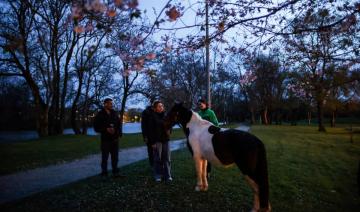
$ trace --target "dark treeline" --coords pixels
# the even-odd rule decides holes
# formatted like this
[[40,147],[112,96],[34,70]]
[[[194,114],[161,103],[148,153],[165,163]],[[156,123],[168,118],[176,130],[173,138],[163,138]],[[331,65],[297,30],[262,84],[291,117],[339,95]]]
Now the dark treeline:
[[[212,106],[221,121],[230,122],[246,121],[251,123],[272,124],[281,124],[285,122],[295,125],[300,121],[308,123],[318,123],[317,114],[317,107],[315,98],[301,88],[294,88],[299,76],[293,72],[286,69],[280,61],[279,55],[265,55],[251,56],[251,61],[241,56],[233,55],[232,59],[218,65],[217,69],[212,71]],[[174,101],[183,101],[190,107],[197,111],[197,102],[199,98],[204,98],[206,93],[206,76],[203,61],[203,55],[194,52],[180,55],[169,56],[163,66],[147,78],[148,89],[153,99],[162,98],[167,106],[171,106]],[[348,71],[348,83],[341,84],[333,90],[339,90],[347,88],[341,95],[335,96],[330,92],[324,98],[324,115],[334,127],[337,117],[345,117],[360,118],[360,102],[358,97],[359,83],[357,76],[357,71]]]

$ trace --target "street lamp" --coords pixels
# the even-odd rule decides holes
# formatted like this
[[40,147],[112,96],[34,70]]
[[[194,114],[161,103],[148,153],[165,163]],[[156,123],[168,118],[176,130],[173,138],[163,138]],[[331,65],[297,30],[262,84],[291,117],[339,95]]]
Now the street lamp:
[[210,64],[209,56],[210,58],[209,51],[210,40],[209,37],[209,24],[208,20],[209,12],[209,5],[208,0],[205,0],[205,21],[205,27],[206,31],[205,40],[205,54],[206,52],[205,58],[206,56],[205,60],[206,64],[205,63],[207,75],[207,95],[208,107],[211,108],[211,98],[210,79],[210,67],[209,62]]

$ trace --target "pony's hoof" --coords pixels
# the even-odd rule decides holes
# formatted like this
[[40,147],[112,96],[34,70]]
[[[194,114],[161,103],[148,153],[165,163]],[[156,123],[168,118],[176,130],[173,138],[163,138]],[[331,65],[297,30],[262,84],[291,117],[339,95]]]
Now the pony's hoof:
[[195,191],[207,191],[208,190],[208,186],[197,185],[196,187],[195,185]]
[[270,212],[271,211],[271,207],[265,207],[267,208],[262,208],[258,211],[261,212]]

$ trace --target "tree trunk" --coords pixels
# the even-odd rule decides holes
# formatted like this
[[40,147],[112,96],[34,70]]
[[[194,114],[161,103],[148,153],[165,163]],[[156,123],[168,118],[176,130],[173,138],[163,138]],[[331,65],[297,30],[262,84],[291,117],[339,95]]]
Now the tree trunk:
[[71,109],[71,125],[73,130],[75,134],[81,134],[80,128],[79,127],[77,121],[78,115],[77,117],[78,111],[77,105],[73,105]]
[[297,110],[296,109],[292,109],[291,115],[292,113],[291,118],[291,124],[292,126],[296,126],[297,124]]
[[310,110],[309,112],[308,110],[307,114],[308,124],[309,127],[311,124],[311,117],[312,119],[311,115],[312,115]]
[[68,85],[69,71],[69,66],[72,55],[76,44],[78,39],[77,40],[78,37],[74,31],[72,35],[73,37],[72,42],[68,53],[67,54],[64,66],[64,73],[63,86],[61,96],[61,101],[60,106],[61,104],[60,113],[60,129],[62,133],[64,129],[65,115],[65,109],[66,105],[65,104],[67,92]]
[[335,127],[336,126],[335,122],[336,120],[336,116],[337,110],[336,109],[332,112],[331,127]]
[[262,120],[262,124],[267,125],[268,125],[268,111],[266,106],[265,108],[262,112],[262,117],[261,115]]
[[82,120],[82,134],[85,135],[87,134],[88,124],[88,115],[89,107],[88,103],[89,99],[88,95],[90,88],[91,78],[91,74],[89,71],[89,75],[86,84],[85,98],[83,107]]
[[317,101],[318,118],[318,131],[322,132],[326,132],[325,125],[324,127],[323,120],[323,101],[321,100],[322,101]]
[[56,23],[55,25],[51,27],[52,34],[51,39],[51,48],[50,52],[51,70],[53,74],[52,85],[53,92],[51,104],[49,110],[49,135],[56,135],[61,133],[59,129],[61,124],[59,123],[60,121],[60,79],[60,67],[58,55],[58,41],[57,43],[58,33],[57,27]]
[[86,135],[87,135],[88,125],[88,108],[87,104],[88,106],[87,101],[84,105],[82,119],[82,130],[81,134]]
[[45,137],[49,135],[48,130],[48,107],[44,104],[39,103],[35,103],[36,114],[36,126],[39,137]]
[[83,73],[79,73],[79,82],[77,92],[74,100],[72,105],[71,112],[71,125],[73,130],[75,134],[81,134],[81,131],[78,125],[77,120],[78,107],[77,106],[79,98],[80,98],[83,81]]
[[120,133],[122,133],[123,125],[123,116],[125,112],[126,102],[128,97],[128,93],[129,91],[127,87],[124,88],[124,93],[121,103],[121,105],[119,114],[120,118],[119,116],[120,120]]
[[255,114],[254,109],[253,107],[250,107],[251,117],[251,124],[255,124],[256,122]]

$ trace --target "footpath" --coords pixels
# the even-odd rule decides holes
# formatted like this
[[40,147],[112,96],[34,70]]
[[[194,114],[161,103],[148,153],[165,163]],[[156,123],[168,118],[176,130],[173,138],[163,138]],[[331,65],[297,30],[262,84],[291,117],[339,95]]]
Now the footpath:
[[[100,166],[101,154],[96,154],[94,155],[90,155],[84,158],[72,161],[67,163],[48,166],[34,169],[4,176],[0,176],[0,204],[18,199],[43,191],[93,176],[99,174],[101,170]],[[147,152],[147,146],[140,146],[142,147],[137,147],[119,150],[119,168],[145,159],[148,157]],[[186,147],[185,139],[181,139],[179,140],[175,140],[170,142],[171,151],[177,150]],[[111,167],[109,157],[108,166]]]

